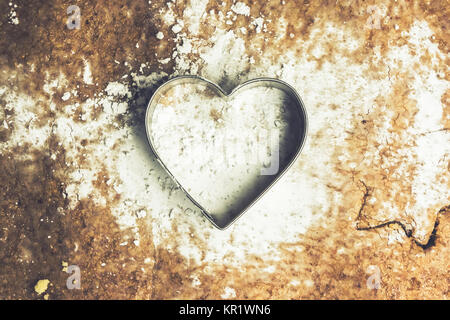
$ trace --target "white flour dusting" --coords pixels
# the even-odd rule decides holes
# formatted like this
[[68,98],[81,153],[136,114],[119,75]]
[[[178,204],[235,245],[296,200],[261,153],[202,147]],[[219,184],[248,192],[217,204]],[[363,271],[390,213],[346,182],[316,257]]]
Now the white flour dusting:
[[250,7],[248,7],[245,3],[241,2],[237,2],[231,6],[231,10],[237,14],[248,16],[250,15]]
[[8,15],[9,23],[13,24],[14,25],[18,25],[19,23],[19,21],[16,10],[18,6],[16,5],[18,4],[14,4],[11,2],[9,2],[10,11]]

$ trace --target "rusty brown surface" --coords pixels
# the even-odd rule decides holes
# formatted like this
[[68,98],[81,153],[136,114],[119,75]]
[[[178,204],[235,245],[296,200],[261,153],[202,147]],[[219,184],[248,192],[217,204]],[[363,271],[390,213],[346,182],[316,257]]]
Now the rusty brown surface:
[[[402,221],[377,227],[381,217],[371,215],[372,209],[365,201],[367,194],[393,186],[401,188],[403,182],[383,176],[377,165],[361,169],[354,177],[355,185],[329,186],[343,195],[343,202],[335,204],[340,214],[326,216],[326,223],[311,227],[303,237],[292,243],[279,244],[282,260],[272,262],[277,268],[271,275],[259,272],[269,263],[256,256],[249,256],[241,268],[212,263],[193,264],[176,251],[154,246],[151,232],[145,224],[140,226],[140,246],[120,246],[123,236],[108,206],[98,206],[88,199],[80,200],[79,206],[63,215],[57,213],[58,206],[67,209],[67,201],[64,197],[65,183],[72,168],[64,161],[65,151],[59,147],[57,136],[50,136],[44,150],[37,150],[30,144],[0,154],[0,299],[42,299],[33,288],[39,279],[49,279],[51,284],[47,291],[51,299],[89,298],[112,299],[171,298],[218,299],[225,286],[234,286],[237,298],[284,298],[381,299],[448,298],[450,279],[450,228],[449,207],[444,208],[438,213],[431,237],[426,243],[416,241],[413,237],[407,242],[387,245],[384,235],[393,230],[404,233]],[[129,61],[133,70],[138,69],[141,61],[154,61],[144,73],[162,70],[170,74],[173,64],[160,65],[153,57],[156,52],[162,56],[175,45],[169,36],[162,43],[151,36],[161,29],[166,35],[171,33],[161,22],[157,9],[164,6],[164,1],[152,1],[150,9],[146,1],[77,1],[83,12],[83,25],[79,31],[68,30],[65,26],[67,1],[17,1],[20,25],[8,24],[8,0],[0,2],[0,49],[1,83],[17,91],[45,100],[51,98],[41,89],[47,72],[51,75],[64,74],[68,81],[67,87],[78,87],[78,100],[83,101],[129,70],[113,61]],[[448,53],[449,6],[447,1],[409,1],[390,4],[388,8],[391,18],[378,33],[357,27],[368,18],[360,13],[368,5],[361,1],[316,1],[290,2],[280,10],[279,1],[260,2],[252,1],[252,11],[263,13],[270,18],[285,17],[289,24],[287,29],[298,37],[308,38],[310,27],[327,19],[346,24],[346,30],[365,43],[358,54],[350,57],[356,62],[371,61],[374,46],[381,46],[381,53],[391,45],[399,45],[406,40],[392,27],[395,23],[405,29],[417,18],[426,20],[436,34],[435,40],[442,52]],[[411,70],[400,68],[394,71],[400,80],[393,84],[393,96],[379,97],[379,105],[388,104],[400,110],[394,128],[401,131],[415,115],[415,103],[406,97]],[[344,149],[359,163],[362,150],[378,140],[371,132],[377,122],[370,118],[355,119],[353,134]],[[83,269],[82,290],[66,290],[67,274],[62,270],[61,261],[69,261]],[[249,34],[246,40],[249,53],[254,47],[273,51],[273,59],[277,59],[276,51],[293,45],[288,34],[275,47],[265,46],[262,36]],[[382,286],[378,291],[366,288],[367,269],[370,265],[378,265],[382,272]],[[95,85],[87,85],[77,76],[84,57],[90,60]],[[94,187],[120,202],[120,194],[115,194],[106,184],[107,176],[98,176]],[[44,102],[39,112],[42,125],[52,122],[54,115]],[[327,53],[321,57],[317,67],[325,60],[332,62],[337,50],[331,36]],[[63,91],[51,97],[58,108],[64,108]],[[378,77],[384,72],[382,67],[373,63],[369,77]],[[0,142],[7,141],[14,127],[0,130]],[[199,289],[190,286],[192,273],[197,274],[202,285]],[[207,38],[213,26],[204,24],[199,35]],[[347,176],[352,174],[345,163],[335,169]],[[449,81],[448,58],[440,65]],[[234,27],[244,26],[249,22],[240,15]],[[441,100],[448,116],[448,90]],[[220,8],[211,1],[207,9],[226,10],[231,6]],[[408,193],[395,199],[399,205],[407,201]],[[59,149],[58,158],[50,159],[50,150]],[[306,54],[313,48],[298,48],[298,55]],[[386,145],[386,152],[394,152],[398,145]],[[19,71],[14,79],[7,74],[10,70]],[[292,279],[302,279],[296,287],[290,284]],[[347,219],[349,211],[357,225]],[[3,115],[14,121],[14,113]],[[174,228],[172,238],[182,232]],[[151,263],[143,263],[146,257],[151,257]],[[427,66],[428,61],[425,55],[421,61]],[[179,1],[178,10],[182,12],[183,4]],[[210,114],[215,120],[219,114]]]

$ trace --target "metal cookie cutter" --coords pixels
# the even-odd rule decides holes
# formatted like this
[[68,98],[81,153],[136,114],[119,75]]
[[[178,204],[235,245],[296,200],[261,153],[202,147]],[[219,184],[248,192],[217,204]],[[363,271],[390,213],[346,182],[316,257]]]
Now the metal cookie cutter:
[[[200,209],[207,219],[211,221],[214,226],[222,230],[227,228],[251,207],[274,185],[289,168],[299,156],[306,140],[308,123],[306,110],[303,102],[301,98],[293,87],[281,80],[270,78],[258,78],[250,80],[238,86],[228,93],[216,84],[210,81],[197,76],[178,76],[166,82],[157,89],[152,96],[148,104],[146,112],[145,121],[146,132],[150,147],[156,158],[161,165],[179,187],[196,206]],[[213,91],[219,96],[225,99],[232,97],[234,93],[243,89],[248,89],[256,87],[262,87],[275,88],[283,91],[290,99],[295,106],[296,112],[292,113],[296,115],[295,124],[297,134],[294,151],[283,166],[279,168],[278,173],[272,177],[262,189],[251,192],[246,201],[240,204],[236,209],[224,215],[217,216],[214,212],[209,212],[199,203],[199,199],[194,199],[178,181],[168,168],[156,150],[152,132],[152,121],[154,112],[159,100],[172,88],[183,84],[200,84],[205,86]]]

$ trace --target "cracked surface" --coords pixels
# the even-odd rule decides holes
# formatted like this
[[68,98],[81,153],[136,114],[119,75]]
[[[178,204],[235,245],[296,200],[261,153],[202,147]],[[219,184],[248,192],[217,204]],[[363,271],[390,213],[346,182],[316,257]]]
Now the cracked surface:
[[[70,30],[65,26],[67,3],[58,0],[39,2],[13,1],[0,3],[0,180],[0,299],[45,299],[34,289],[39,280],[50,280],[45,293],[49,299],[90,298],[146,299],[151,298],[317,298],[414,299],[449,298],[450,205],[448,32],[449,8],[445,1],[301,1],[248,1],[249,12],[229,1],[222,4],[214,1],[181,2],[145,1],[78,1],[82,17],[81,30]],[[301,94],[310,115],[311,131],[303,154],[283,181],[235,226],[223,233],[213,229],[175,186],[147,151],[143,121],[144,110],[153,90],[168,77],[183,73],[202,75],[229,90],[245,80],[260,76],[278,77],[293,85]],[[68,274],[64,272],[65,263],[81,267],[81,290],[68,290],[65,284]],[[366,287],[372,265],[381,271],[381,287],[377,291]]]

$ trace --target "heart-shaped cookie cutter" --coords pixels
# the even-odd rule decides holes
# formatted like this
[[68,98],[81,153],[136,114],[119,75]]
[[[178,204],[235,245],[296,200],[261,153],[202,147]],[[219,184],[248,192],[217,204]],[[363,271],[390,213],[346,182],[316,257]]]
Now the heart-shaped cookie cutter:
[[[186,195],[201,211],[208,220],[217,228],[223,230],[227,228],[254,205],[284,174],[293,164],[300,154],[305,143],[307,132],[308,122],[306,109],[301,98],[294,88],[285,82],[274,78],[256,78],[245,82],[234,88],[231,92],[227,93],[218,85],[201,77],[188,75],[186,76],[179,76],[171,79],[159,86],[152,96],[148,104],[145,117],[145,125],[147,137],[150,147],[156,159],[176,184]],[[174,87],[183,84],[202,84],[213,90],[219,96],[225,98],[230,97],[242,88],[263,87],[275,88],[284,91],[291,99],[295,103],[298,114],[298,136],[295,151],[288,162],[278,172],[259,194],[255,197],[241,210],[230,214],[224,219],[217,219],[213,214],[209,212],[195,199],[186,190],[177,180],[166,165],[156,150],[153,138],[151,126],[154,112],[160,98],[168,91]]]

